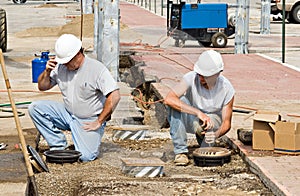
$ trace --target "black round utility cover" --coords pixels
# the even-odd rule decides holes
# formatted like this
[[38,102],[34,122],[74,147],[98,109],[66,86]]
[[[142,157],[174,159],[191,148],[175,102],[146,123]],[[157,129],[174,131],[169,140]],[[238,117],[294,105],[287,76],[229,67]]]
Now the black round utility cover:
[[33,158],[36,162],[44,171],[49,172],[49,170],[45,162],[44,161],[37,152],[34,148],[29,145],[27,145],[27,150],[28,148],[29,153]]
[[46,161],[52,163],[72,163],[78,161],[79,158],[82,154],[78,151],[74,150],[47,150],[49,151],[45,151],[44,154],[46,157]]
[[195,165],[200,166],[221,166],[225,163],[226,163],[230,162],[231,158],[231,151],[225,148],[215,147],[205,147],[203,148],[199,148],[194,151],[193,154],[194,161]]

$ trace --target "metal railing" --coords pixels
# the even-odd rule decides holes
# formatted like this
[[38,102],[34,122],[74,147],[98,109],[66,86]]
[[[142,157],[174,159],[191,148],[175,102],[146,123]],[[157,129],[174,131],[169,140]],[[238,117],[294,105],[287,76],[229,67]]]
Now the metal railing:
[[150,11],[158,15],[162,16],[166,16],[167,0],[126,0],[126,2],[129,2],[149,10]]

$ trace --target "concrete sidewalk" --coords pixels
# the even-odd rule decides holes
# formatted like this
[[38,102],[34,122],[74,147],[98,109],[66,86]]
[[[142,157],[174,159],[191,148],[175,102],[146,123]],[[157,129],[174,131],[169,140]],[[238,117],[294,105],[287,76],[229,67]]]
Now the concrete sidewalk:
[[[250,34],[249,41],[249,50],[251,54],[245,55],[234,55],[234,40],[230,40],[228,46],[223,49],[216,49],[221,52],[225,63],[225,69],[223,74],[230,79],[236,90],[235,103],[235,107],[277,111],[288,114],[299,114],[300,101],[300,85],[299,58],[300,37],[294,35],[286,37],[286,57],[295,65],[279,63],[281,47],[278,43],[280,35],[266,35]],[[166,30],[166,19],[156,15],[131,3],[120,2],[121,18],[121,22],[125,24],[133,32],[131,40],[121,38],[121,42],[130,42],[137,38],[143,40],[143,44],[128,47],[128,44],[120,48],[124,51],[131,50],[137,52],[131,57],[137,62],[144,62],[145,65],[140,68],[147,77],[151,78],[155,77],[158,82],[152,83],[153,91],[158,93],[159,98],[164,98],[168,90],[173,87],[184,74],[193,69],[193,64],[201,52],[208,49],[194,45],[194,43],[188,43],[182,48],[178,48],[174,47],[174,43],[169,37],[163,45],[158,44]],[[298,195],[300,190],[298,184],[300,183],[299,156],[287,156],[278,154],[268,151],[253,151],[251,146],[244,146],[237,138],[236,130],[239,128],[252,128],[252,119],[251,117],[246,120],[244,114],[234,114],[232,130],[227,135],[232,146],[239,151],[249,165],[252,171],[257,174],[268,188],[270,188],[275,195]],[[142,15],[142,20],[133,16],[133,14]],[[289,117],[287,120],[299,121],[300,119]]]

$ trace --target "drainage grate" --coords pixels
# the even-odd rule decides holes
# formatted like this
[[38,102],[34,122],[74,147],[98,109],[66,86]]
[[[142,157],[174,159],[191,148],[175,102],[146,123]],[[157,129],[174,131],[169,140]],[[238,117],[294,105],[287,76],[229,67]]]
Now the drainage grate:
[[231,158],[231,151],[225,148],[215,147],[207,147],[203,148],[199,148],[194,151],[193,154],[194,161],[195,165],[204,167],[205,166],[221,166],[225,163],[226,163],[230,162]]

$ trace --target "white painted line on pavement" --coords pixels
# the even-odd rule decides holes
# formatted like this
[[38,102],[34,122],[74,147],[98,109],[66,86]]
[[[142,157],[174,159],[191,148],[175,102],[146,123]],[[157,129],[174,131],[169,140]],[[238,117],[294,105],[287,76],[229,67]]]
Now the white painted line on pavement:
[[294,70],[300,72],[300,68],[293,65],[287,64],[288,63],[283,63],[279,60],[268,56],[264,54],[258,53],[256,54],[259,55],[267,59],[271,60],[280,64],[284,66]]

